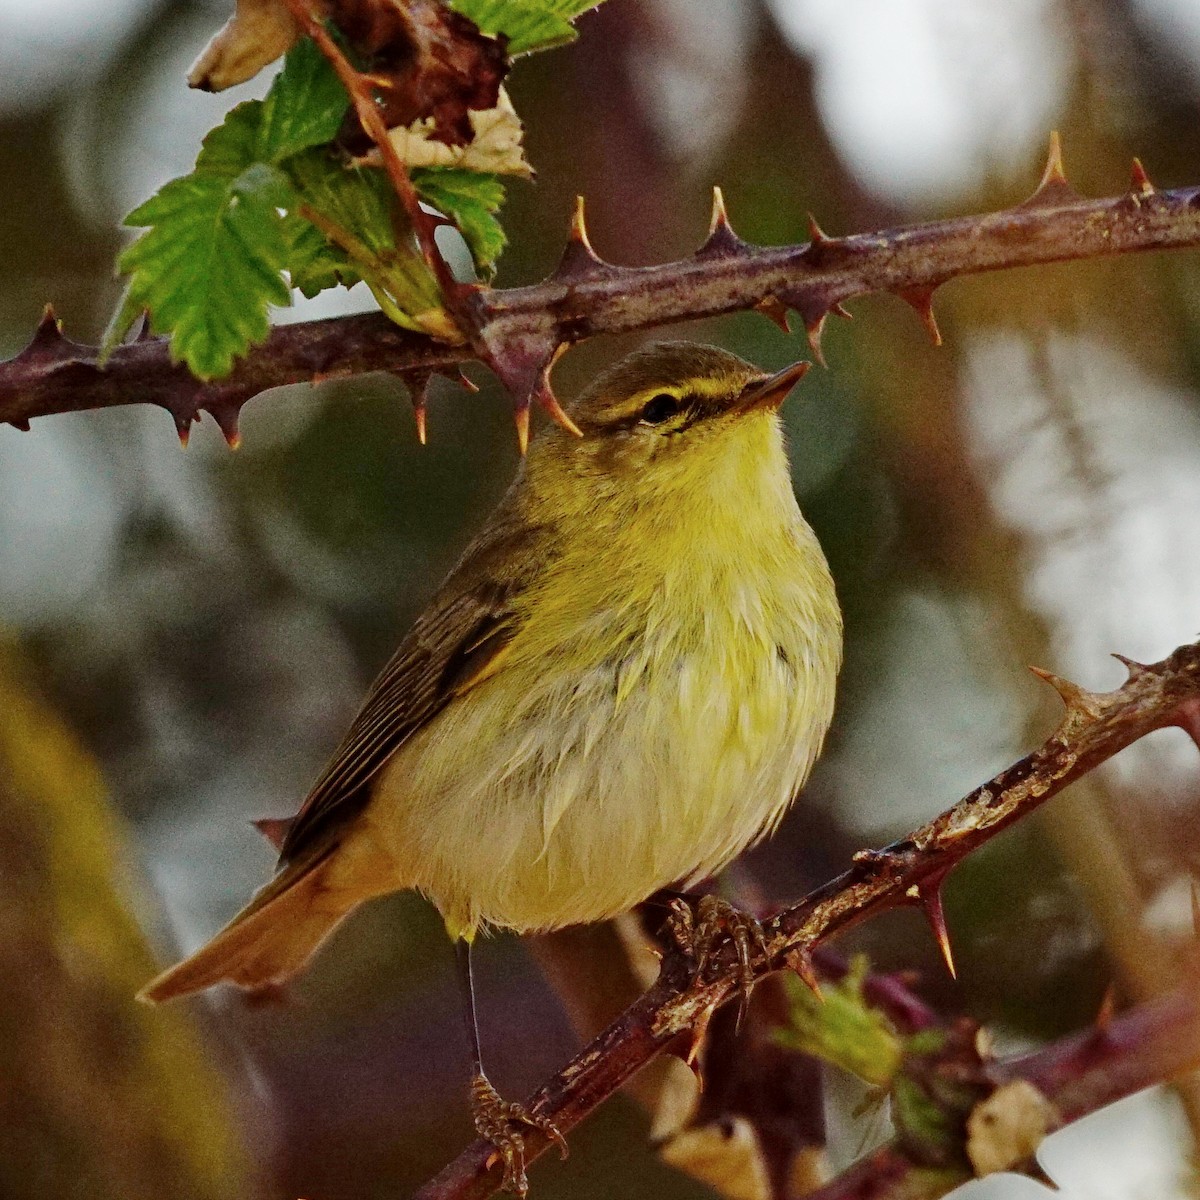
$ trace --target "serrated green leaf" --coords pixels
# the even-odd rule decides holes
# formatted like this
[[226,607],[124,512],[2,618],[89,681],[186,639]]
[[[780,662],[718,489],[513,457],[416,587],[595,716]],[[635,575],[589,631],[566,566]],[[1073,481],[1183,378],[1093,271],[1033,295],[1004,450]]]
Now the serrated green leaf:
[[172,181],[127,216],[125,224],[150,228],[119,257],[119,269],[131,275],[125,296],[105,335],[108,350],[122,338],[140,310],[149,309],[152,330],[170,336],[172,354],[202,379],[228,374],[236,357],[269,333],[268,306],[290,304],[291,291],[283,276],[294,251],[300,255],[299,272],[308,288],[338,272],[329,264],[332,248],[320,256],[309,238],[298,244],[292,211],[298,203],[290,178],[278,165],[310,147],[330,141],[338,131],[349,101],[334,71],[311,41],[305,38],[291,50],[266,99],[239,104],[205,138],[192,174]]
[[338,286],[350,287],[361,280],[361,275],[347,255],[329,242],[321,232],[307,220],[298,217],[288,222],[289,249],[287,259],[287,270],[292,285],[310,300],[324,290]]
[[311,39],[303,37],[287,54],[284,66],[263,103],[258,132],[256,158],[278,164],[286,158],[312,147],[328,143],[337,135],[349,104],[349,98],[334,69]]
[[506,243],[506,236],[495,215],[505,199],[505,188],[496,175],[479,173],[457,168],[435,168],[416,169],[412,173],[412,181],[421,198],[454,221],[467,243],[477,267],[482,272],[490,274]]
[[257,181],[198,172],[170,183],[137,211],[152,228],[122,254],[118,266],[131,275],[129,301],[150,311],[153,331],[170,335],[172,356],[183,360],[196,376],[207,379],[228,374],[236,357],[268,334],[267,306],[289,304],[291,292],[281,276],[289,249],[281,218],[272,200],[277,180]]
[[571,22],[587,10],[597,7],[601,0],[449,0],[450,6],[476,24],[482,32],[490,36],[504,34],[508,39],[508,52],[510,56],[541,50],[572,41],[578,35]]

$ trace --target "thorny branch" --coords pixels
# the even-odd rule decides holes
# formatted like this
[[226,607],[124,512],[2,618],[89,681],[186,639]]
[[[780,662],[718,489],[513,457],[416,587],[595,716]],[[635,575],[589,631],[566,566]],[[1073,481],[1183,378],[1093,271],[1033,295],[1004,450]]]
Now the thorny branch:
[[[1045,672],[1036,672],[1059,691],[1067,707],[1060,725],[1042,746],[906,837],[879,851],[860,852],[846,872],[764,924],[770,960],[753,963],[758,978],[786,966],[812,979],[811,954],[819,943],[880,911],[908,905],[921,905],[948,950],[939,891],[949,871],[965,856],[1128,745],[1156,729],[1180,725],[1200,742],[1200,641],[1181,647],[1159,663],[1147,666],[1122,659],[1130,674],[1123,686],[1109,693],[1092,693]],[[692,964],[682,952],[668,951],[657,982],[527,1102],[531,1111],[554,1122],[563,1132],[572,1128],[650,1060],[682,1036],[694,1044],[703,1037],[712,1013],[737,992],[738,972],[732,946],[716,957],[710,979],[694,980]],[[482,1200],[499,1186],[500,1172],[490,1164],[495,1152],[487,1142],[475,1142],[417,1194],[417,1200]],[[546,1138],[531,1129],[526,1139],[526,1158],[531,1161],[546,1149]]]
[[144,337],[117,349],[101,369],[95,348],[65,339],[49,310],[28,348],[0,365],[0,420],[25,428],[34,416],[136,403],[156,403],[171,413],[182,436],[204,410],[214,415],[229,440],[236,440],[237,414],[248,398],[278,385],[384,370],[404,376],[419,408],[429,376],[477,358],[492,368],[513,394],[522,440],[533,400],[561,416],[549,382],[549,369],[564,348],[598,334],[620,333],[755,308],[786,327],[788,309],[799,313],[818,360],[824,319],[850,299],[874,292],[893,292],[913,306],[937,341],[931,301],[936,287],[959,275],[1138,251],[1200,246],[1200,187],[1156,191],[1135,159],[1131,188],[1121,196],[1095,200],[1082,199],[1066,182],[1055,137],[1042,182],[1028,202],[1000,212],[840,238],[827,237],[813,222],[813,237],[807,244],[767,248],[750,246],[733,232],[719,190],[715,190],[710,236],[692,257],[642,269],[602,262],[589,244],[580,204],[558,269],[542,283],[509,289],[456,285],[454,310],[468,327],[468,345],[454,345],[400,330],[378,313],[278,327],[223,380],[205,384],[171,361],[165,340]]

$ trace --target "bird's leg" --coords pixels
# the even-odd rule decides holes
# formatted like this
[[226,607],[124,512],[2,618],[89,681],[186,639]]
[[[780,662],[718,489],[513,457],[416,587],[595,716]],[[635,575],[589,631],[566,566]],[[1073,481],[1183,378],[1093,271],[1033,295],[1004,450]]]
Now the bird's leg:
[[562,1133],[550,1119],[531,1113],[523,1104],[504,1100],[489,1081],[483,1070],[474,994],[470,942],[460,938],[456,943],[456,955],[464,1001],[466,1024],[472,1064],[471,1107],[475,1130],[479,1136],[492,1143],[504,1163],[503,1188],[524,1198],[528,1191],[522,1126],[539,1130],[557,1144],[564,1159],[569,1149]]
[[737,956],[739,983],[744,998],[748,998],[755,982],[753,963],[755,949],[768,964],[770,955],[762,925],[755,917],[737,908],[720,896],[707,894],[699,899],[694,913],[685,899],[677,898],[671,901],[671,932],[679,947],[692,958],[695,964],[695,981],[702,984],[711,957],[727,935],[732,939]]

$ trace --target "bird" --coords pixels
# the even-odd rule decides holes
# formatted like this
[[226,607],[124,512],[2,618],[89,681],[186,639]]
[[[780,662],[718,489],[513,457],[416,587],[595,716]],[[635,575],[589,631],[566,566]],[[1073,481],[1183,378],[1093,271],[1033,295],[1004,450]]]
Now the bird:
[[155,1003],[227,982],[249,989],[271,989],[295,976],[344,917],[373,896],[414,888],[437,907],[458,950],[473,1068],[471,1096],[476,1129],[502,1152],[507,1187],[525,1191],[519,1125],[559,1131],[498,1094],[484,1073],[475,1016],[470,950],[479,930],[543,931],[604,920],[630,910],[660,889],[692,886],[774,831],[808,776],[831,722],[842,646],[842,616],[827,561],[793,494],[780,406],[810,364],[800,362],[772,375],[721,348],[668,340],[638,349],[600,373],[569,407],[569,422],[546,424],[529,445],[516,479],[369,690],[360,712],[294,819],[262,823],[281,851],[278,872],[211,942],[149,983],[139,997]]

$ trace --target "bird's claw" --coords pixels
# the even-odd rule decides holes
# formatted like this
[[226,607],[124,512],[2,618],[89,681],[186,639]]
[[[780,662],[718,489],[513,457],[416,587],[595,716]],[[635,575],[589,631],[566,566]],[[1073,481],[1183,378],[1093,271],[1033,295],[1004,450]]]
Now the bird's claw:
[[710,961],[726,935],[732,939],[737,957],[739,987],[744,999],[748,999],[756,981],[753,965],[755,950],[769,966],[771,957],[763,927],[757,919],[737,908],[719,896],[708,894],[699,898],[694,915],[685,899],[677,898],[671,902],[671,932],[680,949],[691,957],[695,965],[695,982],[702,985]]
[[523,1198],[527,1195],[529,1187],[525,1164],[525,1141],[521,1131],[522,1126],[537,1130],[556,1143],[564,1160],[568,1154],[568,1146],[562,1133],[550,1119],[530,1112],[524,1105],[503,1099],[484,1075],[474,1076],[471,1089],[471,1104],[475,1130],[478,1135],[492,1144],[503,1162],[504,1170],[502,1188]]

